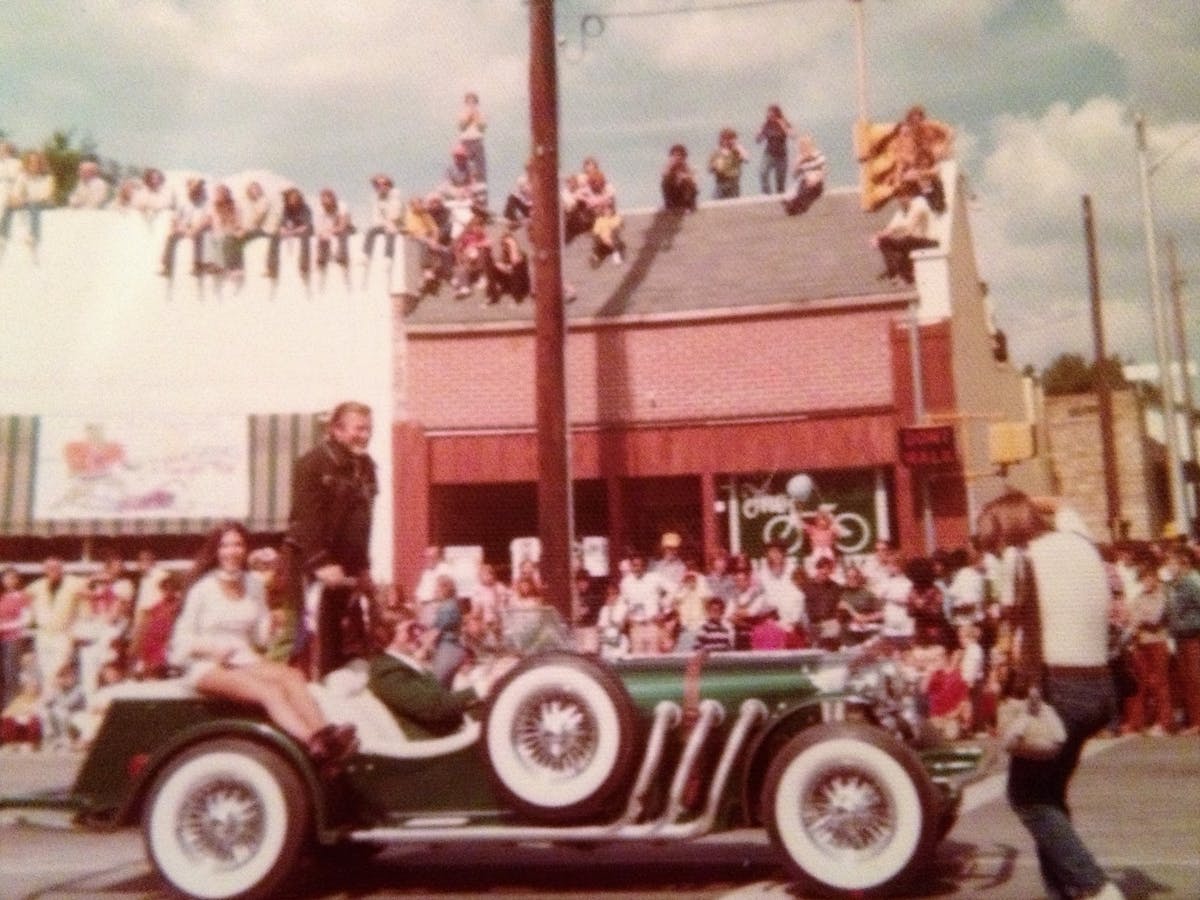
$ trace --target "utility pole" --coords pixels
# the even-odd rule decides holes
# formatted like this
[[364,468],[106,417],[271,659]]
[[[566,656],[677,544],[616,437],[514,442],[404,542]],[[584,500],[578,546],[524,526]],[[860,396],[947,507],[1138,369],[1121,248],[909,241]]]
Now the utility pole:
[[1107,356],[1104,332],[1092,203],[1090,195],[1083,195],[1082,202],[1087,259],[1094,348],[1102,458],[1106,501],[1106,517],[1111,541],[1122,539],[1121,519],[1122,513],[1113,423],[1111,386],[1105,374]]
[[867,88],[868,79],[865,43],[865,17],[863,0],[850,0],[854,10],[855,22],[858,120],[862,122],[869,122],[869,115]]
[[1172,363],[1167,334],[1167,322],[1160,289],[1152,200],[1150,187],[1144,117],[1139,113],[1135,120],[1140,184],[1151,301],[1155,330],[1155,346],[1160,375],[1160,383],[1164,437],[1167,457],[1167,471],[1170,495],[1169,519],[1179,534],[1187,533],[1187,506],[1182,484],[1173,381],[1171,374]]
[[[1186,281],[1179,271],[1174,237],[1168,236],[1166,240],[1171,297],[1176,345],[1176,360],[1178,367],[1180,383],[1180,396],[1184,426],[1183,459],[1185,473],[1195,472],[1196,458],[1196,446],[1193,422],[1194,407],[1186,324],[1183,308],[1182,289]],[[1192,478],[1184,477],[1184,493],[1189,502],[1185,509],[1185,518],[1190,536],[1197,511],[1194,487],[1188,488],[1194,482]]]
[[529,76],[532,154],[529,164],[533,212],[529,223],[533,254],[533,281],[535,288],[535,343],[538,474],[538,530],[542,548],[540,567],[548,601],[571,623],[574,606],[571,562],[573,525],[565,380],[565,317],[562,294],[561,223],[558,183],[558,113],[554,0],[529,0],[530,29]]

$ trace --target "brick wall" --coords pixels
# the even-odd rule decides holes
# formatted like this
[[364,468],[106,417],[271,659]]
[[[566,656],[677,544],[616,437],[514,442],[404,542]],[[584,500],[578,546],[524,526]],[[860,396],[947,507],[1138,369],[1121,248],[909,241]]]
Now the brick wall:
[[[1094,394],[1046,397],[1046,421],[1054,470],[1060,494],[1080,512],[1096,540],[1109,540],[1098,403]],[[1154,487],[1153,460],[1155,447],[1146,435],[1141,404],[1134,390],[1113,391],[1113,424],[1122,519],[1128,520],[1130,537],[1149,538],[1157,535],[1161,511]]]
[[[571,420],[578,424],[627,422],[644,423],[788,415],[805,412],[887,405],[894,403],[888,327],[896,312],[888,309],[863,309],[814,314],[574,328],[569,334],[567,356],[568,401]],[[406,372],[397,375],[407,386],[408,418],[432,430],[532,427],[534,423],[534,345],[532,331],[409,335]]]

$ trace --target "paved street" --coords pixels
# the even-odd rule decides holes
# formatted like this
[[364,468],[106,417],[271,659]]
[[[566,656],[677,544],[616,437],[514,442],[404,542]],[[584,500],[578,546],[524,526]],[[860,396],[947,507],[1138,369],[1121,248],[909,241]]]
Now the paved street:
[[[581,848],[466,846],[388,850],[371,866],[307,872],[299,898],[476,897],[480,895],[537,898],[662,898],[680,896],[742,900],[764,897],[791,900],[800,896],[785,878],[761,832],[747,830],[680,846]],[[1200,741],[1195,738],[1128,738],[1093,742],[1073,790],[1074,813],[1088,842],[1131,900],[1200,898]],[[0,895],[7,900],[58,900],[155,898],[163,896],[146,863],[137,831],[97,834],[70,830],[62,814],[0,812]],[[1004,803],[1002,776],[992,776],[969,788],[961,819],[939,852],[928,878],[908,896],[997,900],[1031,900],[1042,895],[1030,841]],[[4,754],[0,758],[0,794],[69,781],[77,756]]]

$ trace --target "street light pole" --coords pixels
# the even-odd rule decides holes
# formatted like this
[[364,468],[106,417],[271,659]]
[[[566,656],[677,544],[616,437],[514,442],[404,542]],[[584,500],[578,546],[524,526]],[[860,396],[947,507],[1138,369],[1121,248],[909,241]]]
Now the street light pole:
[[1170,503],[1170,520],[1179,534],[1187,533],[1186,513],[1187,507],[1181,475],[1173,379],[1171,375],[1172,362],[1167,333],[1167,319],[1163,305],[1160,285],[1151,192],[1144,117],[1139,113],[1135,119],[1140,184],[1151,300],[1155,331],[1155,349],[1159,368],[1164,438],[1166,447]]

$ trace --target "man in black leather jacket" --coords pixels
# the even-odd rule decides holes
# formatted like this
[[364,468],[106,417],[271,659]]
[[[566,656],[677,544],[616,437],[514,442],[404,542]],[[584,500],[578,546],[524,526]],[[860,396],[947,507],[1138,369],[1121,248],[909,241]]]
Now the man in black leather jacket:
[[371,595],[369,548],[373,501],[378,490],[375,463],[366,453],[372,430],[371,409],[360,402],[340,403],[331,414],[326,439],[295,461],[292,480],[292,503],[287,536],[284,543],[284,561],[287,601],[295,606],[299,622],[303,622],[304,597],[308,590],[319,591],[315,635],[298,634],[298,654],[306,651],[310,670],[318,678],[345,662],[350,657],[365,652],[367,643],[362,597]]

